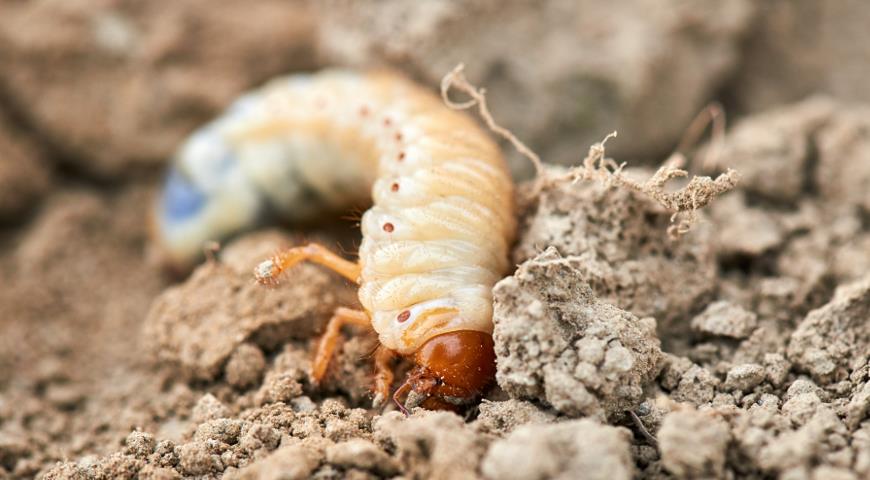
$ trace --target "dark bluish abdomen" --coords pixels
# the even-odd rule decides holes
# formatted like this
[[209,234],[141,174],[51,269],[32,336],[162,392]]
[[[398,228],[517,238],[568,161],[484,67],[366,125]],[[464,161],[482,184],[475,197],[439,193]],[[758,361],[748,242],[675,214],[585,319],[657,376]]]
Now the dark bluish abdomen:
[[164,221],[171,222],[178,221],[182,221],[199,212],[205,205],[207,198],[204,192],[201,191],[174,167],[170,167],[165,183],[162,202],[163,208],[162,216]]

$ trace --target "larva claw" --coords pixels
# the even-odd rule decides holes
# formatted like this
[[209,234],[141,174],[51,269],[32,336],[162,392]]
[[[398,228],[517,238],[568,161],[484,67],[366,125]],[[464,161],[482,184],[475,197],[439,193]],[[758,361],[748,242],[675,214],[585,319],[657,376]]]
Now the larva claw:
[[385,404],[386,399],[383,394],[379,393],[376,393],[372,400],[372,408],[377,409],[381,408],[381,406]]
[[275,270],[275,263],[271,258],[260,263],[254,270],[254,275],[258,283],[267,286],[272,286],[276,285],[278,281]]

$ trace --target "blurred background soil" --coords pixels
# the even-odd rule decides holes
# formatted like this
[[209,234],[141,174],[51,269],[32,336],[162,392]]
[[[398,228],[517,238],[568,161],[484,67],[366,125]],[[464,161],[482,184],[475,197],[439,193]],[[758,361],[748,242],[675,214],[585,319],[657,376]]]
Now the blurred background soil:
[[[870,10],[863,1],[521,1],[225,1],[138,2],[123,0],[12,1],[0,2],[0,478],[213,478],[724,478],[854,479],[870,477],[870,82]],[[496,339],[499,387],[468,417],[419,411],[410,417],[369,410],[371,336],[351,331],[326,385],[315,389],[307,379],[311,342],[334,306],[353,303],[354,291],[334,276],[308,265],[276,291],[256,288],[249,279],[252,266],[276,247],[302,241],[298,232],[272,231],[243,237],[181,281],[166,276],[154,263],[148,238],[150,208],[172,150],[196,127],[216,115],[238,94],[280,74],[331,66],[394,66],[433,88],[457,62],[465,62],[471,82],[486,87],[493,114],[551,164],[578,165],[591,145],[617,129],[606,154],[648,176],[675,148],[691,121],[711,100],[723,103],[730,124],[720,156],[695,155],[689,171],[710,176],[732,167],[743,175],[738,189],[712,202],[690,233],[676,241],[668,237],[669,214],[641,195],[591,182],[554,182],[534,197],[521,188],[521,233],[512,258],[520,269],[496,287]],[[327,231],[300,234],[353,249],[355,226],[346,221]],[[516,175],[529,177],[529,164],[505,147]]]

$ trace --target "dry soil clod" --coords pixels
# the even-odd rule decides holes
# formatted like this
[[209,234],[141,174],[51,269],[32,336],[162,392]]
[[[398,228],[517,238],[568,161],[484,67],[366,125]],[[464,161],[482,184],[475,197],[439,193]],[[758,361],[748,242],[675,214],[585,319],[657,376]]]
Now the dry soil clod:
[[250,265],[256,263],[252,259],[292,241],[286,237],[266,233],[250,236],[232,244],[223,251],[221,263],[207,263],[199,266],[183,284],[169,289],[155,301],[145,322],[145,335],[162,361],[176,365],[184,376],[202,379],[214,379],[227,362],[227,374],[239,387],[252,385],[260,375],[249,368],[260,369],[249,362],[256,359],[244,359],[252,350],[242,344],[252,342],[262,348],[273,349],[289,339],[307,339],[319,330],[342,300],[350,302],[353,294],[341,282],[315,265],[301,265],[294,271],[293,282],[287,282],[279,289],[263,289],[250,280]]
[[584,279],[582,273],[552,248],[521,265],[514,275],[499,282],[494,289],[494,337],[496,345],[498,383],[510,396],[546,402],[561,413],[572,416],[594,415],[610,419],[622,416],[625,411],[636,408],[643,397],[643,389],[658,373],[662,358],[653,318],[642,319],[598,299]]

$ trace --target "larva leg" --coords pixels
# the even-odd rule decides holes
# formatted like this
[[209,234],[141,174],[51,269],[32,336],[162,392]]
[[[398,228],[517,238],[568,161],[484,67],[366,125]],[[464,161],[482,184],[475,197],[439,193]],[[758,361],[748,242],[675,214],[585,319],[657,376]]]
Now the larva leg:
[[411,392],[413,387],[412,383],[412,379],[408,378],[394,393],[392,398],[397,407],[405,416],[409,416],[409,411],[405,406],[402,399],[404,397]]
[[342,327],[347,324],[367,327],[371,327],[371,322],[367,314],[363,311],[355,310],[342,307],[338,307],[326,326],[326,330],[320,339],[315,356],[312,368],[312,378],[316,384],[324,378],[330,361],[333,356],[339,340]]
[[393,370],[390,364],[395,355],[393,351],[383,347],[379,347],[375,354],[374,363],[375,369],[374,388],[375,396],[373,400],[373,407],[378,408],[389,398],[390,390],[394,380],[394,375]]
[[290,248],[278,253],[271,258],[259,264],[255,270],[255,276],[258,282],[265,285],[275,284],[282,273],[293,266],[303,261],[310,261],[324,266],[338,273],[354,283],[359,283],[361,267],[358,263],[346,260],[320,244],[312,243],[304,246]]

